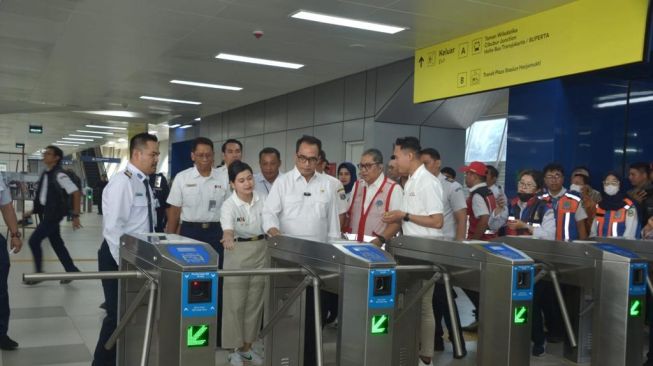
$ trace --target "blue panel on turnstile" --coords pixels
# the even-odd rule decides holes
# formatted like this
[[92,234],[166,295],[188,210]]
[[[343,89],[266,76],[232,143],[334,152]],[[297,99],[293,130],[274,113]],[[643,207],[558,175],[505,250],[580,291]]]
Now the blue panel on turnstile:
[[[534,282],[534,265],[521,265],[519,266],[513,266],[513,277],[512,296],[513,300],[532,300],[533,296]],[[521,287],[517,280],[520,278],[520,272],[526,272],[521,276],[527,276],[528,286],[525,288],[519,288]]]
[[[217,289],[218,277],[216,272],[183,272],[182,274],[182,292],[181,290],[182,317],[211,317],[217,315]],[[190,287],[188,283],[192,281],[211,281],[210,287],[211,291],[210,297],[210,301],[191,303],[189,301],[189,293]]]
[[361,257],[367,261],[374,263],[377,262],[387,262],[389,261],[382,250],[372,245],[351,244],[353,245],[343,245],[348,251],[357,256]]
[[592,244],[596,247],[604,251],[605,251],[618,255],[629,258],[640,258],[638,255],[633,252],[629,250],[613,244],[604,243],[600,243],[598,244]]
[[189,265],[204,265],[208,264],[210,259],[210,255],[202,245],[196,244],[173,244],[167,246],[168,252],[182,264]]
[[[632,263],[630,266],[631,273],[630,271],[629,290],[629,295],[635,296],[642,295],[642,296],[646,294],[647,283],[648,269],[648,263]],[[639,275],[641,276],[639,279],[639,283],[635,284],[634,282],[635,278],[635,271],[640,269]]]
[[[396,279],[396,271],[393,269],[375,269],[370,271],[369,276],[368,299],[368,307],[376,309],[383,308],[393,308],[394,306]],[[384,279],[384,285],[391,287],[382,293],[383,294],[375,295],[376,280],[382,278]]]
[[491,244],[482,244],[487,250],[493,254],[507,258],[513,260],[523,260],[528,258],[519,252],[510,247],[505,244],[499,243],[495,243]]

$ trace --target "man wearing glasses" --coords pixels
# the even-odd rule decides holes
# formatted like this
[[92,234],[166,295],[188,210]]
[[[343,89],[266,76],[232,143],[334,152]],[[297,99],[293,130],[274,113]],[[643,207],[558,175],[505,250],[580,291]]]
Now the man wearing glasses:
[[569,192],[563,187],[564,179],[564,169],[560,164],[552,163],[544,167],[544,181],[548,192],[541,197],[551,203],[554,209],[554,214],[556,222],[556,240],[561,241],[571,241],[580,239],[582,240],[588,237],[585,221],[588,216],[582,204],[582,199],[577,194]]
[[[264,231],[270,236],[285,235],[325,243],[331,238],[340,238],[340,225],[335,190],[325,174],[316,174],[316,170],[322,145],[320,140],[312,136],[303,136],[296,143],[295,167],[290,171],[279,177],[272,186],[264,206],[262,215]],[[314,310],[313,306],[306,306],[304,348],[304,366],[316,365],[315,335],[313,330]],[[313,295],[312,287],[306,289],[307,302],[309,305]],[[326,320],[326,311],[322,308],[322,320]]]
[[395,182],[384,175],[383,170],[383,155],[378,149],[368,149],[362,155],[358,167],[361,179],[357,181],[352,189],[352,194],[350,198],[348,214],[348,223],[342,232],[356,234],[356,240],[360,242],[369,241],[380,247],[388,240],[396,235],[401,228],[400,224],[395,222],[387,224],[382,221],[385,213],[391,211],[400,209],[403,196],[403,189]]

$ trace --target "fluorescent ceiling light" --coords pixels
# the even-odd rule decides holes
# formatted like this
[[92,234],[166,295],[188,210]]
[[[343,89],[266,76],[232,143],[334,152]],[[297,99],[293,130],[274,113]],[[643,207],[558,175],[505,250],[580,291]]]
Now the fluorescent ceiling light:
[[151,100],[161,101],[165,102],[176,103],[185,104],[198,105],[202,104],[201,102],[184,100],[172,99],[155,97],[147,96],[140,96],[140,99]]
[[190,125],[185,125],[178,128],[180,129],[186,129],[192,127],[192,125],[188,124]]
[[300,10],[292,15],[290,16],[293,18],[329,24],[340,26],[360,29],[390,34],[394,34],[407,29],[408,28],[388,25],[341,17],[323,14]]
[[81,142],[63,141],[60,140],[56,142],[59,144],[66,145],[75,145],[75,146],[87,144],[85,142]]
[[625,100],[619,100],[601,103],[594,105],[598,108],[605,108],[624,105],[629,104],[641,103],[644,102],[653,101],[653,96],[648,96],[646,97],[632,98],[628,101],[624,99]]
[[68,147],[77,147],[80,145],[74,144],[57,143],[53,143],[53,145],[57,146]]
[[228,86],[226,85],[214,84],[198,82],[179,80],[171,80],[170,83],[177,84],[192,86],[203,87],[207,88],[222,89],[226,90],[239,91],[243,89],[242,87]]
[[128,111],[114,110],[102,110],[100,111],[82,111],[80,112],[84,113],[107,116],[122,117],[134,118],[140,116],[140,114],[138,113]]
[[99,139],[104,137],[102,136],[97,136],[85,135],[73,134],[69,134],[69,136],[74,137],[90,138],[95,139]]
[[173,129],[178,127],[182,125],[178,124],[172,124],[174,125],[170,125],[169,128]]
[[119,137],[118,142],[125,142],[128,141],[124,138],[120,138]]
[[147,132],[150,134],[156,134],[159,132],[155,130],[151,130]]
[[278,67],[294,69],[298,69],[304,66],[303,64],[294,63],[264,59],[237,55],[221,53],[216,56],[217,59],[219,59],[249,63]]
[[62,137],[62,140],[80,141],[86,141],[93,142],[94,140],[92,139],[80,138]]
[[85,125],[85,127],[92,128],[106,129],[121,130],[127,130],[127,128],[123,127],[106,126],[100,125]]
[[107,143],[108,145],[112,145],[116,142],[112,141],[108,141]]
[[194,121],[201,121],[201,117],[197,117],[199,118],[195,118]]
[[108,135],[112,135],[115,133],[111,132],[98,131],[84,130],[77,130],[77,132],[88,133],[93,134]]

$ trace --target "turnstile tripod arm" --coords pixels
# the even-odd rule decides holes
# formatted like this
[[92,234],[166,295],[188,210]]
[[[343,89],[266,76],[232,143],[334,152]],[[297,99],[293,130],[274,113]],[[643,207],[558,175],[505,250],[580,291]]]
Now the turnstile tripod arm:
[[99,272],[75,272],[53,273],[39,273],[23,274],[23,281],[47,281],[74,280],[119,279],[130,279],[134,278],[139,279],[147,278],[146,274],[140,271],[101,271]]
[[126,311],[121,320],[112,334],[103,347],[108,350],[112,348],[115,344],[118,338],[122,333],[127,324],[131,321],[131,319],[140,305],[148,290],[150,286],[150,280],[144,283]]
[[457,357],[463,357],[462,342],[460,335],[459,325],[457,321],[457,309],[453,295],[453,291],[450,280],[450,275],[446,271],[443,275],[444,284],[446,293],[447,303],[449,310],[449,314],[452,327],[453,335],[453,340],[454,352]]
[[140,366],[147,366],[148,362],[151,336],[152,332],[154,315],[155,305],[155,298],[157,290],[157,284],[153,281],[149,281],[149,297],[145,330],[141,360]]
[[576,336],[573,330],[569,316],[564,298],[561,290],[556,271],[552,269],[549,273],[553,284],[563,320],[571,348],[576,348],[577,346]]
[[306,288],[311,285],[313,279],[309,276],[306,276],[302,282],[296,287],[292,290],[288,297],[283,303],[281,307],[273,314],[269,322],[262,329],[259,334],[259,338],[263,339],[273,328],[285,315],[288,310],[299,296],[303,293]]
[[407,313],[409,309],[413,306],[419,301],[421,301],[422,298],[426,293],[442,276],[442,272],[435,272],[431,278],[425,282],[423,286],[407,304],[405,304],[402,310],[395,318],[395,322],[397,322]]

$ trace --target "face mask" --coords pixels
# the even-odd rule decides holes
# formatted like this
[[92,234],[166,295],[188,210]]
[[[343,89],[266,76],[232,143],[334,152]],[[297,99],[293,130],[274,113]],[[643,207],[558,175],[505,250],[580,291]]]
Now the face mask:
[[619,186],[609,185],[605,185],[604,187],[604,191],[607,195],[612,196],[613,196],[617,194],[619,190]]
[[570,191],[579,192],[579,193],[583,191],[582,190],[583,186],[575,184],[572,184],[570,187]]
[[528,201],[533,197],[536,195],[533,193],[518,193],[519,200],[523,202],[527,202]]

